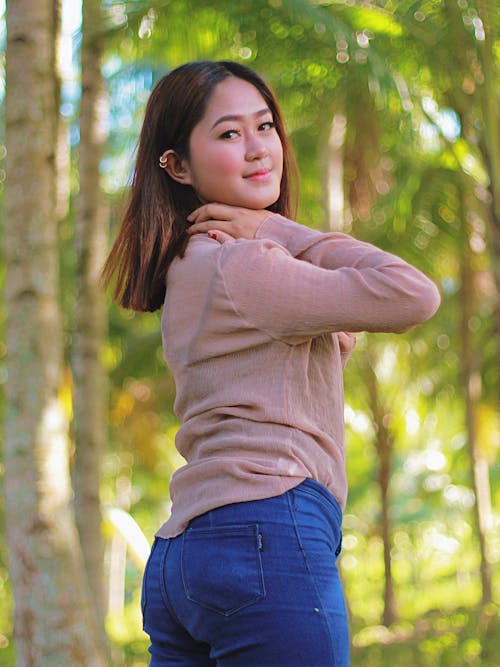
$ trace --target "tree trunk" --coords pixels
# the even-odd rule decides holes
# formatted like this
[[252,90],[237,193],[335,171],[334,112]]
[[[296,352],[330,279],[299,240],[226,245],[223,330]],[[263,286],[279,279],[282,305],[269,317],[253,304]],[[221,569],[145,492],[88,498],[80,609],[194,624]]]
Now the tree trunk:
[[327,224],[326,231],[344,231],[351,219],[349,206],[344,194],[344,144],[347,118],[342,114],[338,113],[333,117],[329,139],[326,148],[326,155],[325,168],[326,182],[324,190],[326,197]]
[[59,89],[56,67],[56,49],[60,15],[60,4],[52,0],[18,0],[7,4],[7,84],[6,107],[7,180],[5,193],[6,335],[8,349],[5,432],[5,508],[11,579],[16,603],[14,631],[18,667],[100,667],[106,664],[94,647],[95,628],[91,624],[85,587],[82,577],[82,561],[72,508],[72,496],[68,460],[68,423],[59,395],[62,365],[61,319],[57,297],[57,230],[55,214],[55,159]]
[[368,353],[367,376],[367,384],[369,392],[370,406],[376,428],[376,448],[379,462],[378,477],[381,499],[381,528],[384,556],[384,598],[383,625],[390,626],[398,617],[393,583],[391,553],[391,536],[389,488],[392,462],[393,440],[388,428],[390,415],[386,408],[381,402],[377,379],[374,368],[376,361],[373,351],[369,349]]
[[479,48],[484,79],[484,83],[480,89],[480,98],[483,120],[483,129],[484,137],[481,143],[481,149],[490,178],[491,206],[491,219],[496,271],[495,275],[499,294],[500,294],[500,113],[499,109],[500,99],[500,79],[495,63],[494,47],[495,39],[495,19],[494,14],[498,7],[494,8],[496,3],[487,0],[480,0],[478,4],[484,29],[484,40],[479,43]]
[[[461,366],[461,379],[465,408],[465,422],[471,467],[471,481],[476,500],[474,508],[474,528],[479,543],[481,563],[482,601],[489,602],[492,595],[491,571],[487,551],[487,541],[491,512],[489,473],[486,459],[482,456],[477,438],[476,411],[481,392],[481,379],[479,369],[479,351],[475,350],[469,326],[471,316],[475,314],[474,275],[468,228],[464,227],[461,261],[461,341],[462,345]],[[491,229],[491,243],[492,269],[497,290],[500,296],[500,144],[498,104],[499,98],[498,76],[495,70],[493,46],[494,36],[493,3],[483,1],[478,3],[484,33],[482,39],[476,39],[477,58],[480,63],[481,76],[475,76],[474,97],[481,128],[478,144],[489,179],[489,196],[482,194],[479,198],[486,211]],[[461,65],[460,71],[471,71],[470,50],[464,48],[461,36],[465,37],[461,12],[456,2],[445,0],[445,11],[448,22],[453,55]],[[457,89],[451,93],[452,105],[459,111],[462,122],[464,136],[475,136],[477,132],[473,105],[462,97]],[[464,174],[462,181],[462,220],[467,221],[468,215],[478,204],[469,178]],[[496,307],[494,328],[497,342],[497,350],[500,351],[500,299]]]
[[83,6],[81,61],[82,65],[82,90],[80,112],[80,132],[79,165],[80,186],[75,237],[76,249],[77,282],[78,286],[73,343],[74,406],[76,451],[74,476],[75,484],[75,508],[88,582],[94,604],[94,611],[103,649],[107,642],[104,629],[105,597],[103,574],[103,545],[101,535],[102,520],[100,502],[101,460],[106,437],[106,410],[107,400],[106,377],[101,362],[101,354],[106,332],[104,299],[99,283],[99,276],[106,250],[107,230],[107,212],[104,207],[99,184],[99,168],[106,136],[102,117],[104,96],[101,66],[103,48],[102,33],[103,20],[101,13],[100,0],[86,0]]
[[491,570],[488,558],[487,535],[491,518],[491,508],[489,474],[488,465],[481,453],[477,439],[476,416],[476,407],[481,391],[481,381],[478,369],[478,355],[474,349],[469,323],[474,311],[474,275],[471,263],[471,254],[468,233],[466,232],[463,247],[461,273],[461,335],[462,343],[461,370],[465,407],[465,423],[467,434],[467,440],[471,466],[471,480],[476,500],[474,507],[474,525],[480,548],[480,566],[482,590],[482,602],[486,604],[492,600],[492,593]]
[[[489,246],[492,262],[492,270],[497,292],[497,300],[494,317],[494,333],[497,343],[497,356],[500,361],[500,78],[495,63],[494,44],[497,37],[495,33],[495,3],[490,0],[479,0],[478,7],[484,33],[482,39],[475,39],[480,75],[474,86],[474,97],[461,95],[459,88],[455,87],[450,97],[452,106],[459,111],[465,137],[469,136],[468,141],[478,145],[484,167],[489,179],[488,191],[479,195],[489,224],[491,236]],[[464,26],[460,8],[454,0],[446,0],[445,5],[453,56],[459,64],[459,71],[467,72],[471,70],[469,49],[464,49]],[[477,113],[474,113],[472,101],[477,105]],[[479,135],[477,129],[478,125],[482,128]]]
[[479,43],[480,56],[484,78],[484,82],[480,89],[480,97],[483,121],[483,136],[480,146],[484,161],[490,179],[489,190],[491,197],[491,201],[487,207],[491,236],[490,244],[492,261],[492,270],[496,286],[497,296],[495,315],[495,334],[497,342],[497,357],[500,363],[500,91],[500,78],[495,62],[494,45],[499,36],[495,34],[495,18],[494,13],[499,11],[495,3],[488,0],[480,0],[478,6],[484,29],[484,41]]

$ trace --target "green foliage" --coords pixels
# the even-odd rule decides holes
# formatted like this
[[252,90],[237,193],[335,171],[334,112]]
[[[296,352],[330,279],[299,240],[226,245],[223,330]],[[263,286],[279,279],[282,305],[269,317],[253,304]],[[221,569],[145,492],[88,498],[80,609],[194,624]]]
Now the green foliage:
[[362,628],[354,637],[352,666],[377,667],[389,664],[395,667],[432,667],[436,665],[443,667],[467,667],[468,665],[493,666],[497,664],[498,656],[498,633],[500,629],[500,618],[498,606],[491,605],[486,608],[463,607],[450,610],[435,610],[411,622],[404,622],[395,624],[389,628],[378,626]]

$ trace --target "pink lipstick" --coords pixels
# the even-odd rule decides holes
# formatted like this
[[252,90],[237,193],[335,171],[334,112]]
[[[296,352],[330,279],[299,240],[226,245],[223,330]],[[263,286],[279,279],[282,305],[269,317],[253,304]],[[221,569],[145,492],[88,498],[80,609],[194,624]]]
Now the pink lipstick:
[[254,172],[244,177],[247,179],[259,181],[268,179],[271,173],[271,170],[261,170]]

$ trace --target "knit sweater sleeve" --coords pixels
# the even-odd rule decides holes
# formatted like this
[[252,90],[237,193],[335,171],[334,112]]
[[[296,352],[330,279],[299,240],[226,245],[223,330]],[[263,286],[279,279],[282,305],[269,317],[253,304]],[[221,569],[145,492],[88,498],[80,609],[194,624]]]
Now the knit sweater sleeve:
[[249,323],[274,337],[286,339],[291,342],[328,332],[350,331],[403,332],[432,316],[440,304],[439,293],[434,284],[418,270],[396,256],[341,233],[323,234],[276,215],[272,215],[262,224],[256,240],[239,240],[224,244],[220,257],[220,268],[227,293],[237,312]]

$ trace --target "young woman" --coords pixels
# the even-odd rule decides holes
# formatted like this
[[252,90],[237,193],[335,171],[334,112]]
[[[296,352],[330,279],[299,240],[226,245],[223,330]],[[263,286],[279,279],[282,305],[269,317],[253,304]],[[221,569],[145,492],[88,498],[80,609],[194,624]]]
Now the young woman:
[[175,445],[188,462],[171,478],[172,515],[158,531],[144,577],[142,602],[145,628],[151,639],[152,666],[343,667],[349,664],[349,642],[344,601],[335,562],[340,552],[342,511],[346,501],[342,370],[355,341],[353,331],[403,332],[430,317],[439,305],[439,294],[428,278],[399,258],[340,233],[322,234],[294,222],[291,198],[292,157],[275,97],[263,80],[250,69],[234,62],[197,62],[184,65],[164,76],[152,93],[145,112],[130,203],[104,271],[106,281],[117,275],[115,297],[124,307],[143,312],[163,307],[162,332],[165,356],[176,382],[175,410],[181,422]]

